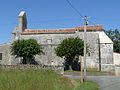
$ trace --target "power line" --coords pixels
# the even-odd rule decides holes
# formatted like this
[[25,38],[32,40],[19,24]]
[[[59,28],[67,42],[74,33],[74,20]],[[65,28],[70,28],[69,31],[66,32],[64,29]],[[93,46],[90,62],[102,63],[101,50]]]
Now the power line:
[[84,16],[75,8],[69,0],[66,0],[67,2],[71,7],[72,8],[78,13],[80,17],[84,18]]
[[[66,0],[67,2],[71,7],[73,9],[77,12],[79,16],[85,20],[86,16],[84,16],[78,11],[79,10],[75,8],[69,0]],[[97,24],[89,20],[90,23],[94,25],[95,25]]]

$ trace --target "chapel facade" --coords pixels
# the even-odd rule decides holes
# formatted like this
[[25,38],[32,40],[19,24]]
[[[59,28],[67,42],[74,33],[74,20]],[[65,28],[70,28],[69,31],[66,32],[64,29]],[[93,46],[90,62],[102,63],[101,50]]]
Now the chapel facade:
[[[43,46],[45,55],[38,56],[40,55],[35,56],[35,59],[38,64],[48,65],[54,62],[55,65],[60,65],[64,63],[64,58],[57,57],[55,54],[54,48],[56,48],[59,43],[66,38],[73,37],[78,37],[84,40],[84,27],[82,26],[80,26],[72,28],[53,29],[31,29],[27,28],[27,19],[25,11],[21,11],[18,18],[19,23],[18,25],[12,33],[12,40],[11,42],[6,44],[0,45],[0,64],[3,65],[15,65],[20,63],[21,61],[21,59],[20,58],[16,58],[10,54],[10,47],[11,43],[15,40],[22,39],[27,39],[31,38],[35,39]],[[103,71],[109,71],[114,70],[113,59],[113,43],[110,38],[106,35],[102,26],[87,26],[86,38],[86,42],[89,47],[88,46],[88,51],[86,56],[86,62],[87,68],[95,68],[100,69]]]

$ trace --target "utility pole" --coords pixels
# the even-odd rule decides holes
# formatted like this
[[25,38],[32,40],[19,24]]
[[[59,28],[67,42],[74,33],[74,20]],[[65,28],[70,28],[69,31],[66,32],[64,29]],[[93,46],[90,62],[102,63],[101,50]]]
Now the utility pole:
[[88,17],[86,16],[84,16],[84,81],[86,78],[86,34],[88,22]]
[[83,61],[81,55],[79,56],[80,62],[80,82],[83,83]]

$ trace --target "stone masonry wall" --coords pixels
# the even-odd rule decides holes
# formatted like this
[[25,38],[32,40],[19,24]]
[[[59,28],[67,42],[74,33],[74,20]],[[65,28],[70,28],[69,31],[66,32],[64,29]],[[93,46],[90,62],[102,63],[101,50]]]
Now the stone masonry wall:
[[3,44],[5,45],[1,45],[0,48],[0,53],[2,53],[2,60],[0,60],[0,64],[5,65],[10,65],[11,64],[10,57],[10,52],[9,48],[10,48],[9,44]]
[[101,60],[101,70],[104,71],[114,71],[113,58],[113,44],[108,44],[104,43],[106,44],[100,44]]
[[[61,41],[66,38],[73,37],[77,37],[77,36],[81,38],[82,40],[84,37],[83,38],[84,34],[83,32],[75,32],[77,33],[67,34],[41,34],[25,35],[21,35],[21,39],[27,39],[32,38],[37,40],[44,48],[45,55],[40,56],[36,56],[36,61],[40,63],[41,64],[50,64],[52,60],[54,63],[54,64],[58,65],[59,64],[63,64],[64,62],[64,60],[63,59],[56,56],[54,52],[54,48],[57,47],[58,43],[59,45]],[[92,32],[88,32],[86,36],[87,38],[86,37],[87,41],[87,45],[89,46],[89,55],[87,55],[87,61],[88,59],[87,64],[88,68],[92,66],[93,67],[94,67],[98,68],[99,66],[97,62],[99,61],[99,53],[98,49],[99,51],[98,42],[99,42],[98,39],[98,34]],[[93,60],[93,64],[91,65],[88,63],[92,62],[90,61]]]
[[115,53],[114,51],[113,55],[114,59],[114,65],[120,65],[120,53]]
[[0,45],[0,53],[2,53],[2,60],[0,60],[0,64],[3,65],[15,65],[20,63],[20,58],[15,58],[15,56],[11,55],[10,48],[10,43],[8,44]]
[[[88,48],[87,56],[86,61],[87,68],[97,68],[99,69],[101,64],[101,66],[102,71],[112,70],[114,69],[113,64],[113,55],[112,57],[113,49],[113,44],[100,44],[100,47],[99,45],[99,41],[98,34],[95,32],[87,32],[86,37],[86,41]],[[82,32],[75,32],[77,33],[65,34],[40,34],[26,35],[22,35],[21,34],[20,39],[27,39],[31,38],[36,39],[41,45],[42,43],[42,45],[44,49],[45,55],[40,55],[42,56],[37,55],[35,58],[35,59],[38,63],[39,64],[46,65],[50,65],[53,61],[54,65],[62,65],[64,63],[64,59],[56,56],[54,52],[54,48],[57,47],[58,43],[59,45],[61,41],[66,38],[73,37],[81,37],[79,38],[84,39],[84,33]],[[20,63],[20,59],[18,58],[13,57],[15,56],[10,55],[10,44],[5,44],[7,45],[1,45],[0,48],[0,52],[3,53],[3,60],[0,61],[0,64],[5,65],[15,65]],[[100,48],[100,52],[99,50]],[[101,59],[101,63],[100,62]]]

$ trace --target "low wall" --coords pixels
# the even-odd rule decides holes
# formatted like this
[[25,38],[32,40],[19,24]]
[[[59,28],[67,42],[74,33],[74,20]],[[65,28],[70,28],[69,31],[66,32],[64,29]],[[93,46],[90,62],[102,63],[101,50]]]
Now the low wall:
[[116,76],[120,76],[120,65],[115,65],[115,74]]
[[115,70],[115,65],[113,64],[101,64],[101,71],[114,72]]
[[64,74],[64,69],[63,65],[54,66],[52,65],[0,65],[0,68],[3,69],[51,69],[58,73],[59,74]]
[[113,53],[114,59],[114,64],[116,65],[120,65],[120,53]]

